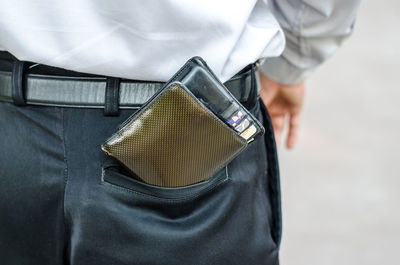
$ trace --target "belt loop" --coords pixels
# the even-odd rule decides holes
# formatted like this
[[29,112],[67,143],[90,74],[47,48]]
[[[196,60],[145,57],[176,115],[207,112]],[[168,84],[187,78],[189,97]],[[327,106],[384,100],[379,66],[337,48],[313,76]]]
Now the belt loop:
[[108,77],[107,78],[106,82],[105,95],[104,112],[104,116],[118,116],[119,114],[119,96],[120,82],[120,78]]
[[258,97],[258,89],[257,76],[258,72],[256,71],[257,67],[256,68],[256,63],[252,63],[254,64],[251,64],[250,75],[250,89],[247,100],[244,105],[248,110],[252,109],[255,105],[257,101]]
[[254,83],[257,97],[259,97],[260,93],[260,84],[259,67],[259,60],[257,60],[253,65]]
[[25,87],[24,89],[25,83],[25,75],[24,77],[25,62],[17,60],[15,60],[13,66],[11,79],[12,95],[13,103],[18,106],[22,106],[26,105],[25,96]]

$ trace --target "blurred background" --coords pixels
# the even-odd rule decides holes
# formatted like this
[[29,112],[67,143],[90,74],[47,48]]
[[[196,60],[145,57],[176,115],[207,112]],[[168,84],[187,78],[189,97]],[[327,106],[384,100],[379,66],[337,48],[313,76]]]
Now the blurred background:
[[281,265],[341,265],[400,264],[399,250],[400,246],[400,50],[400,1],[391,0],[383,1],[366,1],[362,3],[353,35],[334,56],[321,67],[308,82],[300,140],[294,151],[288,151],[281,147],[279,153],[281,171],[283,214],[283,234],[281,250]]

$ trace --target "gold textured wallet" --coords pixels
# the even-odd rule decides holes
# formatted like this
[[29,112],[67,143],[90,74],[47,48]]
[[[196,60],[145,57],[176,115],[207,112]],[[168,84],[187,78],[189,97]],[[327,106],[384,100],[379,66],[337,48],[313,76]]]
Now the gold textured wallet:
[[119,130],[114,134],[102,145],[102,149],[109,155],[113,156],[129,169],[137,179],[152,185],[167,187],[182,187],[206,180],[229,162],[242,150],[247,146],[248,142],[212,112],[181,83],[177,81],[169,83],[132,116],[120,126]]

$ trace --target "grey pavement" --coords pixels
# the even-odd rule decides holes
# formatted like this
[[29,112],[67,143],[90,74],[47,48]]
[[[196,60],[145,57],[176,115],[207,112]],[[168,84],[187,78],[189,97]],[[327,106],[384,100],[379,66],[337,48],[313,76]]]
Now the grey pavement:
[[400,2],[395,0],[381,1],[363,1],[358,17],[354,34],[334,56],[315,73],[308,83],[300,142],[295,150],[288,151],[281,147],[279,152],[281,171],[283,199],[283,237],[281,251],[281,265],[345,265],[400,264],[400,107]]

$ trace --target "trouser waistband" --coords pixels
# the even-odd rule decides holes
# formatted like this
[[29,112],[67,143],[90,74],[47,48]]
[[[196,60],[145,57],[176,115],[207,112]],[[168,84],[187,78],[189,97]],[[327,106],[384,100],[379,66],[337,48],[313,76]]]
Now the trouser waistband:
[[[89,108],[104,108],[106,115],[118,115],[118,109],[129,109],[136,108],[144,103],[159,89],[165,84],[161,82],[124,79],[78,72],[50,66],[39,64],[32,62],[20,61],[8,52],[0,51],[0,100],[3,101],[11,102],[17,105],[32,105]],[[230,91],[246,108],[250,109],[255,105],[259,92],[258,78],[256,64],[250,64],[243,69],[224,84]]]

